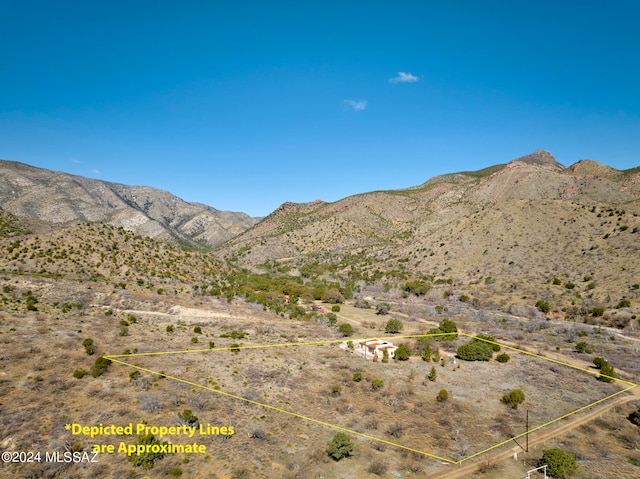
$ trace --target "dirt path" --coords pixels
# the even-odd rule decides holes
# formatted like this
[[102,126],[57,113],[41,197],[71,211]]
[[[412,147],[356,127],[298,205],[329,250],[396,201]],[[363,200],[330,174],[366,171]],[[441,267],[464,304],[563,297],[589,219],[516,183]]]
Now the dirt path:
[[[619,405],[632,401],[640,399],[640,388],[636,387],[630,391],[631,395],[619,397],[603,406],[593,410],[584,415],[574,417],[570,420],[556,427],[552,427],[534,432],[529,435],[529,447],[543,443],[555,437],[566,433],[576,428],[597,418],[606,412]],[[470,463],[459,466],[454,470],[439,472],[436,477],[443,479],[455,479],[462,478],[479,470],[484,464],[488,463],[498,464],[506,460],[512,460],[515,453],[519,454],[523,452],[521,448],[515,444],[507,450],[496,452],[488,452],[478,457],[482,459],[482,462]],[[521,437],[521,444],[526,440]]]

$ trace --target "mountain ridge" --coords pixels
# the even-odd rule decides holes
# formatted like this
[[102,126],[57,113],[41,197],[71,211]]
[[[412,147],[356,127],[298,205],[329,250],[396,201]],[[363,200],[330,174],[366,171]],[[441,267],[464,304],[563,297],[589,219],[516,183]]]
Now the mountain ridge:
[[0,200],[4,210],[18,216],[32,219],[42,224],[61,226],[84,222],[103,222],[124,227],[138,233],[164,240],[173,239],[190,244],[203,243],[210,246],[215,246],[255,224],[258,220],[243,213],[221,211],[201,203],[186,202],[167,191],[143,185],[131,186],[44,169],[13,161],[0,160]]

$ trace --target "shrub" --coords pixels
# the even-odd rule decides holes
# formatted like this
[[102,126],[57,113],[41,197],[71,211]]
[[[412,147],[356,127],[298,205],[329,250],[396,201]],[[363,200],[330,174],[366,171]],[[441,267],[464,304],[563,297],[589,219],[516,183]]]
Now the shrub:
[[380,476],[384,475],[387,472],[388,468],[387,464],[385,462],[378,460],[373,460],[375,461],[371,462],[367,468],[367,472]]
[[352,325],[347,323],[342,323],[338,328],[338,330],[344,337],[351,336],[354,332]]
[[613,382],[616,377],[617,377],[615,373],[614,368],[607,361],[600,367],[600,374],[598,378],[601,381],[609,383]]
[[640,408],[639,408],[634,411],[628,416],[628,420],[630,421],[637,426],[640,426]]
[[437,375],[436,368],[432,366],[430,372],[427,377],[430,382],[435,382],[437,378]]
[[396,318],[392,318],[387,321],[387,323],[385,327],[385,332],[393,334],[398,333],[403,329],[403,325],[402,321]]
[[194,336],[194,337],[191,338],[191,343],[198,343],[198,338]]
[[182,412],[178,413],[179,422],[183,425],[193,426],[197,425],[199,420],[197,416],[194,415],[190,409],[184,409]]
[[202,332],[202,330],[200,326],[195,326],[194,329],[194,333],[199,334],[203,333]]
[[449,394],[447,390],[445,389],[441,389],[436,397],[437,401],[439,402],[443,402],[448,400],[449,398]]
[[510,360],[510,356],[506,353],[502,353],[497,356],[496,355],[496,360],[501,363],[505,363],[509,361]]
[[361,381],[363,376],[362,373],[363,372],[355,372],[353,375],[353,381],[358,382],[360,382]]
[[493,350],[489,344],[482,342],[473,342],[460,346],[457,351],[457,357],[466,361],[489,361],[493,355]]
[[546,314],[547,313],[551,310],[550,309],[549,303],[543,300],[540,300],[536,302],[535,306],[542,312]]
[[335,396],[339,396],[341,393],[341,389],[343,388],[339,385],[333,385],[332,388],[332,394]]
[[373,390],[378,390],[382,388],[384,383],[385,382],[381,379],[373,379],[371,383],[371,386]]
[[603,365],[607,363],[606,359],[605,359],[601,357],[595,357],[593,360],[594,365],[599,369],[601,369]]
[[516,389],[507,394],[502,397],[501,401],[507,405],[511,406],[513,409],[517,409],[519,405],[525,400],[525,396],[522,390]]
[[338,461],[344,457],[351,456],[353,453],[354,448],[354,444],[350,436],[343,432],[337,432],[329,442],[327,446],[327,452],[334,460]]
[[341,311],[341,309],[340,305],[336,304],[332,306],[331,309],[332,312],[336,313]]
[[332,325],[336,324],[337,320],[337,315],[334,313],[328,313],[326,316],[327,319],[330,325]]
[[89,338],[86,338],[82,343],[85,349],[85,351],[87,355],[93,355],[95,351],[94,347],[94,343],[93,339]]
[[477,342],[482,342],[489,345],[492,349],[495,352],[499,352],[501,348],[499,344],[494,344],[495,342],[495,337],[488,335],[483,334],[479,334],[475,336],[474,336],[473,340]]
[[575,346],[575,351],[579,353],[587,353],[589,354],[593,352],[591,345],[584,341],[579,341]]
[[238,343],[234,343],[230,345],[229,349],[231,352],[238,353],[240,350],[240,346]]
[[84,377],[87,373],[84,369],[77,369],[79,370],[75,370],[73,374],[74,378],[80,379]]
[[108,368],[112,361],[104,357],[99,357],[101,358],[97,358],[92,368],[91,373],[94,378],[101,376]]
[[347,341],[347,348],[350,350],[354,350],[354,345],[352,340],[348,340],[350,341]]
[[167,325],[166,330],[167,333],[172,333],[174,330],[174,326],[172,325]]
[[[163,458],[166,453],[158,452],[151,452],[151,448],[148,448],[150,452],[144,452],[140,454],[132,454],[127,458],[134,466],[141,467],[144,469],[150,469],[153,467],[155,460]],[[138,436],[133,445],[155,446],[162,446],[168,444],[166,441],[162,442],[152,434],[147,434],[149,435]]]
[[394,355],[395,359],[402,361],[404,361],[408,360],[412,353],[411,349],[406,344],[402,343],[397,347],[397,348]]
[[542,461],[540,465],[547,465],[547,472],[550,476],[563,479],[563,478],[567,478],[574,474],[577,470],[577,463],[575,457],[571,454],[559,448],[551,448],[543,451]]
[[379,315],[385,315],[389,314],[390,307],[388,303],[382,303],[377,306],[377,309],[376,314]]

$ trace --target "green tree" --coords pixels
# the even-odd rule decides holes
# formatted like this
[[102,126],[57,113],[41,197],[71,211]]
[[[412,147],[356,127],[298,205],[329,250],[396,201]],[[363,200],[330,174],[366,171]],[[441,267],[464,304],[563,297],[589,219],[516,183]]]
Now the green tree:
[[516,389],[503,396],[501,400],[504,403],[510,406],[514,409],[517,409],[519,405],[525,400],[525,396],[522,390]]
[[437,375],[436,368],[432,366],[432,367],[429,374],[428,375],[428,380],[431,382],[435,382],[437,379]]
[[452,341],[456,339],[458,335],[457,333],[458,329],[455,322],[447,318],[445,318],[440,322],[438,330],[442,333],[446,333],[446,336],[441,336],[440,339],[447,341]]
[[567,478],[574,474],[577,470],[578,466],[575,457],[571,454],[559,448],[551,448],[543,451],[543,457],[542,455],[541,465],[547,465],[547,472],[550,476],[562,479]]
[[354,331],[352,326],[350,324],[346,323],[342,323],[338,328],[338,330],[343,336],[347,337],[352,335]]
[[594,365],[599,369],[601,369],[603,365],[607,363],[606,359],[605,359],[601,357],[595,357],[593,360]]
[[389,361],[389,354],[387,349],[383,349],[383,352],[382,363],[388,363]]
[[330,288],[324,291],[321,298],[323,302],[330,303],[344,303],[344,298],[342,294],[338,289],[334,288]]
[[601,381],[609,383],[613,382],[616,377],[617,377],[615,373],[614,368],[607,362],[605,362],[600,369],[600,374],[598,378]]
[[344,457],[353,455],[354,447],[354,443],[350,436],[343,432],[337,432],[329,442],[327,448],[327,452],[334,460],[338,461]]
[[387,323],[385,327],[385,332],[393,334],[398,333],[403,329],[403,325],[402,321],[396,318],[392,318],[387,321]]
[[424,348],[423,353],[422,351],[421,358],[425,361],[430,361],[431,359],[432,354],[431,345],[430,343],[427,343]]
[[489,361],[493,355],[493,350],[489,344],[482,342],[472,342],[461,346],[457,350],[457,357],[466,361]]
[[407,344],[401,343],[397,348],[394,355],[395,359],[400,361],[404,361],[408,360],[412,353],[411,349],[406,345]]

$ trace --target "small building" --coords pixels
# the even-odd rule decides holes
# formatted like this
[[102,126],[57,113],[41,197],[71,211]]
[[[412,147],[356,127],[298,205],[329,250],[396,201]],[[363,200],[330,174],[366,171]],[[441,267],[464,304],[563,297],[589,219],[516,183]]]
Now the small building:
[[357,347],[360,351],[364,353],[364,357],[373,359],[374,355],[377,353],[378,357],[382,358],[385,350],[387,351],[389,358],[394,358],[395,352],[397,348],[393,343],[387,341],[375,339],[373,340],[365,340],[357,342]]

